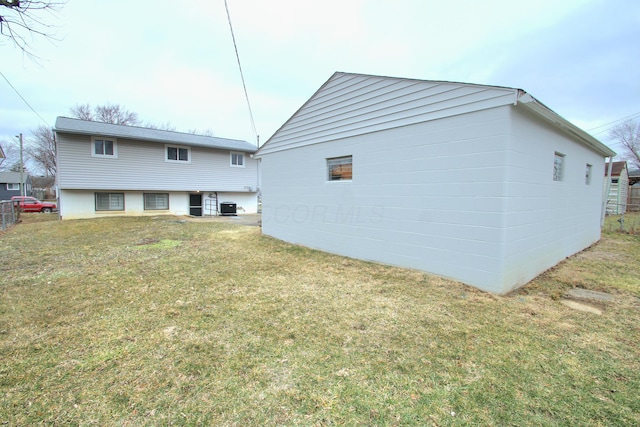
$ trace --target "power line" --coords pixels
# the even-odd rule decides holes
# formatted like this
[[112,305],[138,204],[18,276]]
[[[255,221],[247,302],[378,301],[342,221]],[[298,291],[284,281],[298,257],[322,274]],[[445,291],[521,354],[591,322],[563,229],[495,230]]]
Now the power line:
[[246,100],[248,107],[252,129],[254,134],[256,138],[256,145],[259,144],[257,132],[249,99],[244,77],[239,55],[236,42],[229,11],[227,0],[224,0],[225,7],[227,15],[229,25],[234,47],[238,65],[243,86]]
[[45,119],[36,111],[20,93],[11,83],[4,74],[0,71],[0,74],[4,79],[7,83],[22,100],[29,108],[43,123],[49,127],[51,127]]
[[593,133],[594,135],[602,133],[607,131],[611,129],[617,125],[612,125],[615,123],[633,119],[639,116],[640,116],[640,112],[636,112],[636,113],[630,115],[601,125],[595,127],[588,130],[586,131],[589,132],[607,126],[610,126],[597,132]]

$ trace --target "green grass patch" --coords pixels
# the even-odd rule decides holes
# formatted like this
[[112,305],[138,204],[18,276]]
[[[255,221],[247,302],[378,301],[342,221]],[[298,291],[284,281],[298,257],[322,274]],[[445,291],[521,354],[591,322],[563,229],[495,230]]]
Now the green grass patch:
[[[24,214],[23,221],[0,236],[0,424],[15,425],[438,425],[640,425],[640,356],[637,344],[640,340],[640,238],[605,227],[602,241],[550,270],[519,291],[500,297],[428,274],[345,258],[289,244],[261,235],[259,228],[213,222],[184,222],[168,217],[55,221],[55,216]],[[615,301],[598,303],[602,316],[574,310],[558,301],[572,286],[613,293]]]

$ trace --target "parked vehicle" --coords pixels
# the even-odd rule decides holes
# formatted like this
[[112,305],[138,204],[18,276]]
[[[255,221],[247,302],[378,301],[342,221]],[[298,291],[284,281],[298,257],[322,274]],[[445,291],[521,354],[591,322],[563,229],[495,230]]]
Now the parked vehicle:
[[13,196],[11,200],[15,203],[18,203],[20,209],[24,212],[37,212],[50,213],[58,208],[55,203],[43,202],[33,197],[27,196]]

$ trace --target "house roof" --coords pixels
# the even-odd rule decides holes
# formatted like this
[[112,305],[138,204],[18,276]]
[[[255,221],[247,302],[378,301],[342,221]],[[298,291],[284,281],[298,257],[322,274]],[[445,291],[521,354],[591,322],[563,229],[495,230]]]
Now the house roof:
[[149,141],[161,143],[171,143],[196,147],[212,148],[254,153],[257,149],[254,145],[246,141],[242,140],[229,139],[163,130],[132,126],[117,125],[107,123],[83,120],[65,117],[57,117],[55,127],[56,133],[65,133],[97,136],[98,135],[118,138]]
[[598,140],[560,116],[528,93],[521,89],[506,87],[444,81],[425,80],[336,72],[291,116],[257,152],[257,156],[281,150],[343,138],[427,121],[475,110],[507,105],[521,105],[555,127],[577,139],[603,156],[614,156],[615,152]]
[[[14,184],[20,183],[20,172],[0,172],[0,183],[16,183]],[[28,179],[29,175],[26,173],[23,174],[23,178],[25,181]]]
[[[612,171],[611,176],[620,176],[623,170],[627,169],[627,162],[625,161],[614,161],[612,165]],[[605,166],[605,176],[608,176],[609,165],[608,161]]]

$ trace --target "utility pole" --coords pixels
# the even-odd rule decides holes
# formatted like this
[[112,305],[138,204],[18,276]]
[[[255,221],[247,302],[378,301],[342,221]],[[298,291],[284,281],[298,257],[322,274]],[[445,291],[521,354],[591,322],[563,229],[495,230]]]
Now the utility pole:
[[19,136],[20,144],[20,195],[22,196],[26,196],[25,186],[23,174],[24,174],[23,153],[23,135],[21,132]]

